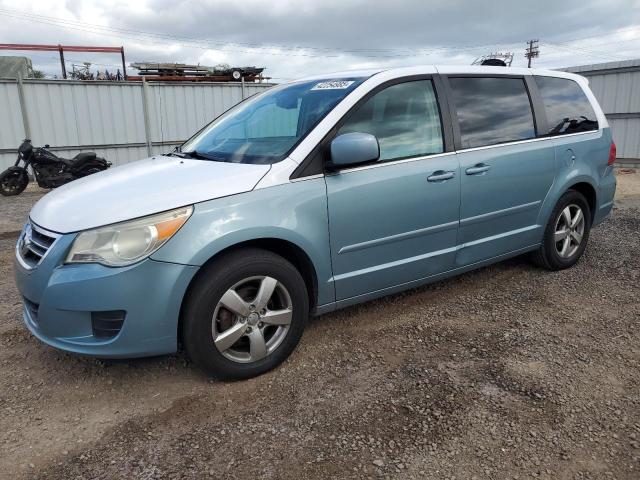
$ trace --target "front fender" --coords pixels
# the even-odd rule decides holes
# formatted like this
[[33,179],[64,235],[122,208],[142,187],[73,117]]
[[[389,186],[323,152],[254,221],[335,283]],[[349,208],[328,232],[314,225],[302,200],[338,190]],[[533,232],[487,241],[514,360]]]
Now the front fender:
[[157,252],[152,255],[153,260],[200,266],[225,249],[244,242],[262,239],[278,239],[292,243],[305,252],[311,261],[317,274],[318,304],[333,302],[335,298],[331,271],[326,192],[324,178],[294,182],[195,204],[193,215],[176,235]]
[[27,169],[23,167],[19,166],[9,166],[3,173],[2,171],[2,175],[11,173],[16,172],[23,173],[26,175],[28,175]]

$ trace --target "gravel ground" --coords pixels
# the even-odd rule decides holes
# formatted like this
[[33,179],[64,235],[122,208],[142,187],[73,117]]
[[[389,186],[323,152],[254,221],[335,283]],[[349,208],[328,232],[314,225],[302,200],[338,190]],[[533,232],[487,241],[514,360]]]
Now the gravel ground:
[[[268,478],[301,479],[351,478],[516,479],[532,478],[563,479],[640,479],[640,305],[638,295],[640,280],[640,174],[620,175],[620,199],[612,217],[593,232],[584,258],[572,269],[553,273],[535,268],[521,257],[426,287],[317,318],[310,324],[293,356],[277,370],[248,382],[222,383],[208,380],[181,355],[133,361],[106,362],[64,354],[39,343],[22,327],[18,295],[12,281],[13,237],[0,240],[0,478],[86,479],[143,478]],[[22,197],[24,205],[0,203],[1,211],[26,212],[37,194]]]
[[7,238],[13,239],[16,238],[23,226],[31,208],[36,201],[49,191],[38,187],[33,181],[23,193],[18,196],[8,197],[0,197],[0,211],[2,214],[0,217],[0,239]]

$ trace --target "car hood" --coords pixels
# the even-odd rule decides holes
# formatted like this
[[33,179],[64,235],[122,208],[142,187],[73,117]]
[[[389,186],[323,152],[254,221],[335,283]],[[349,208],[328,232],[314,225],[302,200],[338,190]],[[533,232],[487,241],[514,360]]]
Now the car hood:
[[164,156],[150,158],[130,163],[73,181],[49,193],[37,202],[30,214],[31,221],[46,229],[60,233],[69,233],[110,224],[208,200],[250,191],[270,169],[270,165],[256,165],[228,163]]

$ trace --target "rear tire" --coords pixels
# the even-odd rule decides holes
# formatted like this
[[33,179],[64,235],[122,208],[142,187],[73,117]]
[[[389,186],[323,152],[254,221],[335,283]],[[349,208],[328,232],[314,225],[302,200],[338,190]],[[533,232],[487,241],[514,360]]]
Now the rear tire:
[[91,175],[109,169],[108,165],[102,165],[94,163],[88,166],[85,166],[78,171],[76,175],[79,178]]
[[577,263],[587,246],[591,225],[591,214],[589,204],[582,194],[574,190],[569,190],[562,195],[552,213],[545,229],[543,241],[539,249],[532,254],[532,260],[540,267],[554,271],[565,269],[570,267]]
[[4,196],[13,196],[18,195],[25,190],[29,182],[29,180],[27,172],[23,170],[12,170],[10,169],[0,174],[0,194]]
[[96,167],[89,167],[91,168],[84,169],[79,172],[78,176],[79,178],[91,175],[99,172],[103,170]]
[[284,361],[295,349],[303,333],[309,314],[309,303],[308,294],[303,278],[294,266],[283,258],[269,251],[251,248],[228,253],[207,266],[198,276],[188,295],[183,312],[182,340],[187,353],[194,363],[209,375],[222,379],[243,379],[257,376],[274,368]]

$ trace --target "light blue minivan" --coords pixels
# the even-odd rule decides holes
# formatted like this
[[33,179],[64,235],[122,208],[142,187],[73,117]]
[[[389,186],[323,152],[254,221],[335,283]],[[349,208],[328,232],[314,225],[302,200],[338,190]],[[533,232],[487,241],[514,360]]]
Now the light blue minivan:
[[307,318],[441,279],[528,252],[541,267],[556,270],[573,266],[585,251],[590,229],[603,221],[612,209],[615,187],[613,168],[615,149],[608,123],[583,77],[561,72],[498,67],[426,67],[348,72],[310,78],[276,86],[231,108],[171,153],[128,164],[72,182],[44,196],[33,208],[16,247],[16,280],[24,302],[24,320],[29,330],[43,342],[66,351],[103,357],[150,356],[175,352],[181,343],[195,363],[211,375],[223,378],[248,378],[274,368],[289,356],[301,338]]

